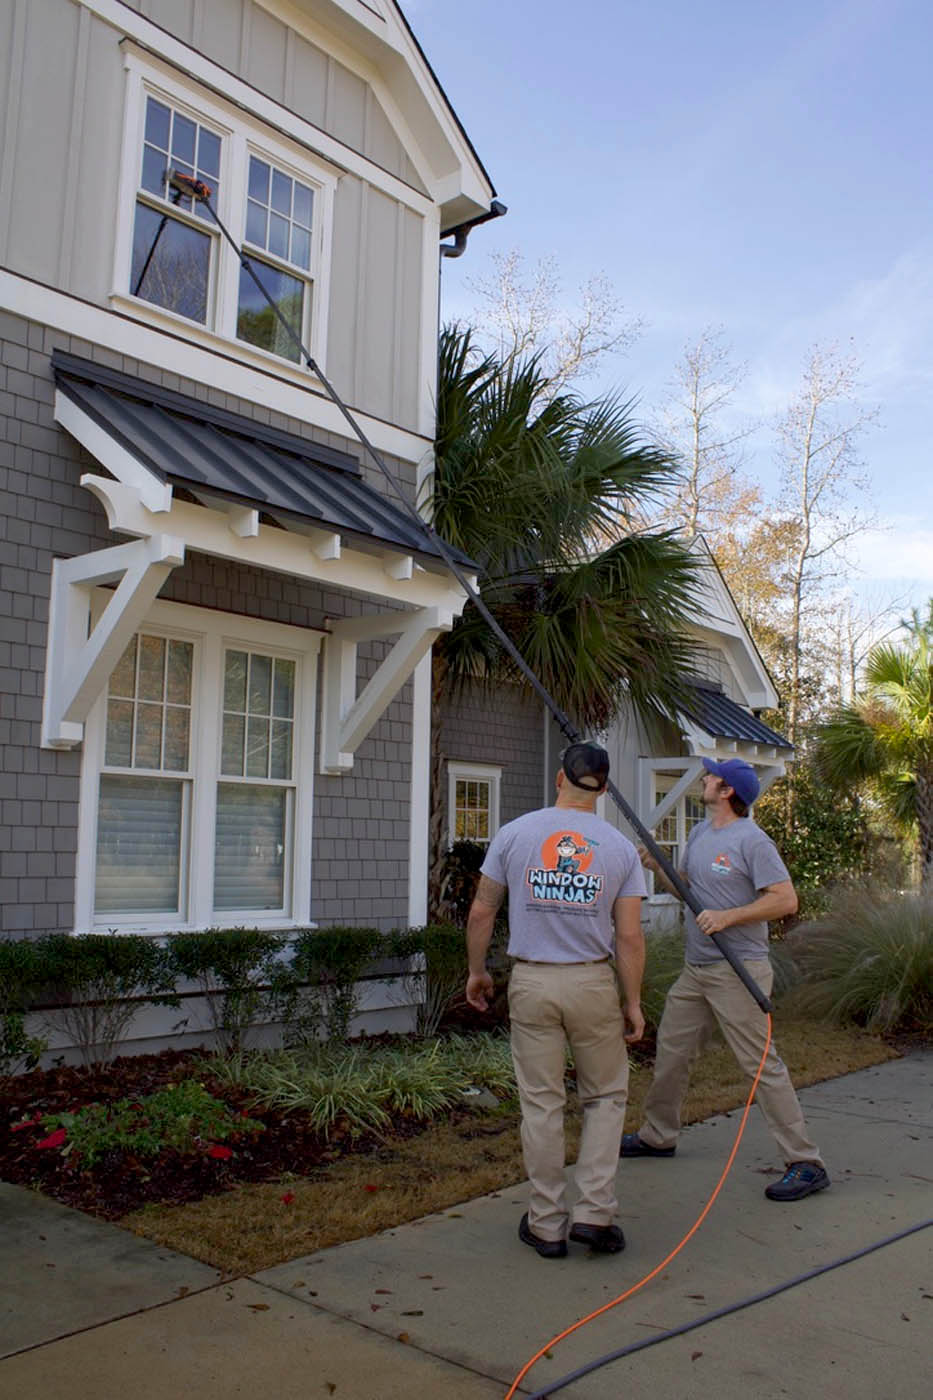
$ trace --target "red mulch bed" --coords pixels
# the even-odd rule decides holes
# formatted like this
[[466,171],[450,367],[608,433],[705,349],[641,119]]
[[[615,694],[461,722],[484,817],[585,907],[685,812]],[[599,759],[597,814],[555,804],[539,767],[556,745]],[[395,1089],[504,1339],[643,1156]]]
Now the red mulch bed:
[[[90,1068],[62,1067],[20,1075],[6,1081],[0,1105],[0,1180],[34,1188],[68,1205],[113,1221],[148,1203],[184,1204],[247,1182],[277,1180],[287,1173],[309,1177],[350,1150],[357,1152],[370,1150],[373,1143],[332,1132],[329,1141],[309,1129],[302,1114],[289,1115],[253,1107],[248,1094],[211,1082],[197,1053],[168,1051],[158,1054],[124,1057]],[[22,1120],[73,1110],[85,1104],[142,1097],[192,1076],[235,1111],[244,1110],[266,1126],[263,1132],[231,1144],[233,1152],[229,1159],[213,1159],[206,1150],[185,1154],[170,1150],[142,1160],[122,1152],[111,1152],[89,1171],[58,1148],[41,1148],[37,1145],[48,1133],[40,1124],[14,1129]]]

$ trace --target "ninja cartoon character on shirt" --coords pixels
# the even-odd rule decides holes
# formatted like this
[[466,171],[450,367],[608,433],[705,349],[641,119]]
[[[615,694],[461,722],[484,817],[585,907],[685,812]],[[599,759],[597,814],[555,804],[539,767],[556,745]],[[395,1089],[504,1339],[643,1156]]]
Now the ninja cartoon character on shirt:
[[573,858],[577,856],[584,856],[589,854],[592,848],[587,842],[578,846],[573,834],[562,835],[556,845],[557,861],[556,870],[563,873],[576,874],[580,868],[580,861]]

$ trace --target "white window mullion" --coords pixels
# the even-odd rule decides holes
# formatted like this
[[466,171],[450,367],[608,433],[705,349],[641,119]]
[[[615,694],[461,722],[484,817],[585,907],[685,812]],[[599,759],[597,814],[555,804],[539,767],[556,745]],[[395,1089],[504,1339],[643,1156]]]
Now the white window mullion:
[[[224,190],[223,208],[218,208],[218,214],[238,247],[242,247],[245,219],[248,156],[245,135],[234,131],[225,141]],[[226,338],[235,340],[238,308],[238,294],[240,265],[236,250],[219,233],[220,245],[217,265],[218,272],[217,331]]]
[[220,770],[220,718],[222,699],[222,642],[219,634],[206,635],[201,642],[193,697],[195,717],[193,725],[193,748],[197,758],[196,778],[191,803],[190,865],[188,922],[199,928],[213,924],[213,891],[214,881],[216,788]]

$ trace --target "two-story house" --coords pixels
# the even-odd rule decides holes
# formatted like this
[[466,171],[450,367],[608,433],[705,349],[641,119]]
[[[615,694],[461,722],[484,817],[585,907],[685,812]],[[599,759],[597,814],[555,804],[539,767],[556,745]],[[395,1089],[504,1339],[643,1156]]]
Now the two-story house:
[[[410,925],[425,921],[431,641],[461,612],[464,591],[406,509],[431,465],[441,238],[497,212],[491,182],[395,2],[386,0],[11,0],[0,8],[0,473],[3,521],[0,624],[0,927],[5,936],[116,930],[163,932],[240,924],[284,929],[316,923]],[[386,480],[295,343],[303,343],[391,470]],[[189,196],[192,180],[210,192],[207,203]]]

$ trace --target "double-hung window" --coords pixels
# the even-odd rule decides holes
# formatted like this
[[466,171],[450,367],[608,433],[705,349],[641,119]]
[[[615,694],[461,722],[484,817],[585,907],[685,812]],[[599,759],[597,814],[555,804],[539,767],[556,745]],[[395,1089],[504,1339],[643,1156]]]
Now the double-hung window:
[[208,321],[212,299],[212,273],[217,257],[217,230],[205,205],[187,196],[169,182],[173,171],[204,182],[218,200],[222,135],[177,107],[149,93],[146,98],[139,182],[135,208],[130,285],[131,295],[204,325]]
[[222,924],[289,925],[308,919],[314,672],[320,634],[159,602],[148,620],[130,640],[88,722],[80,817],[76,921],[78,931],[100,928],[169,930]]
[[[114,298],[150,320],[180,319],[194,339],[219,336],[240,346],[240,352],[301,363],[296,337],[323,361],[329,255],[335,173],[323,160],[217,97],[131,51],[127,56],[128,96]],[[254,277],[241,264],[237,251],[224,239],[207,203],[190,196],[173,174],[195,179],[210,190],[210,205],[249,260]]]
[[499,797],[501,770],[497,767],[468,763],[452,763],[448,765],[449,792],[448,797],[449,831],[451,843],[466,840],[486,847],[499,828]]

